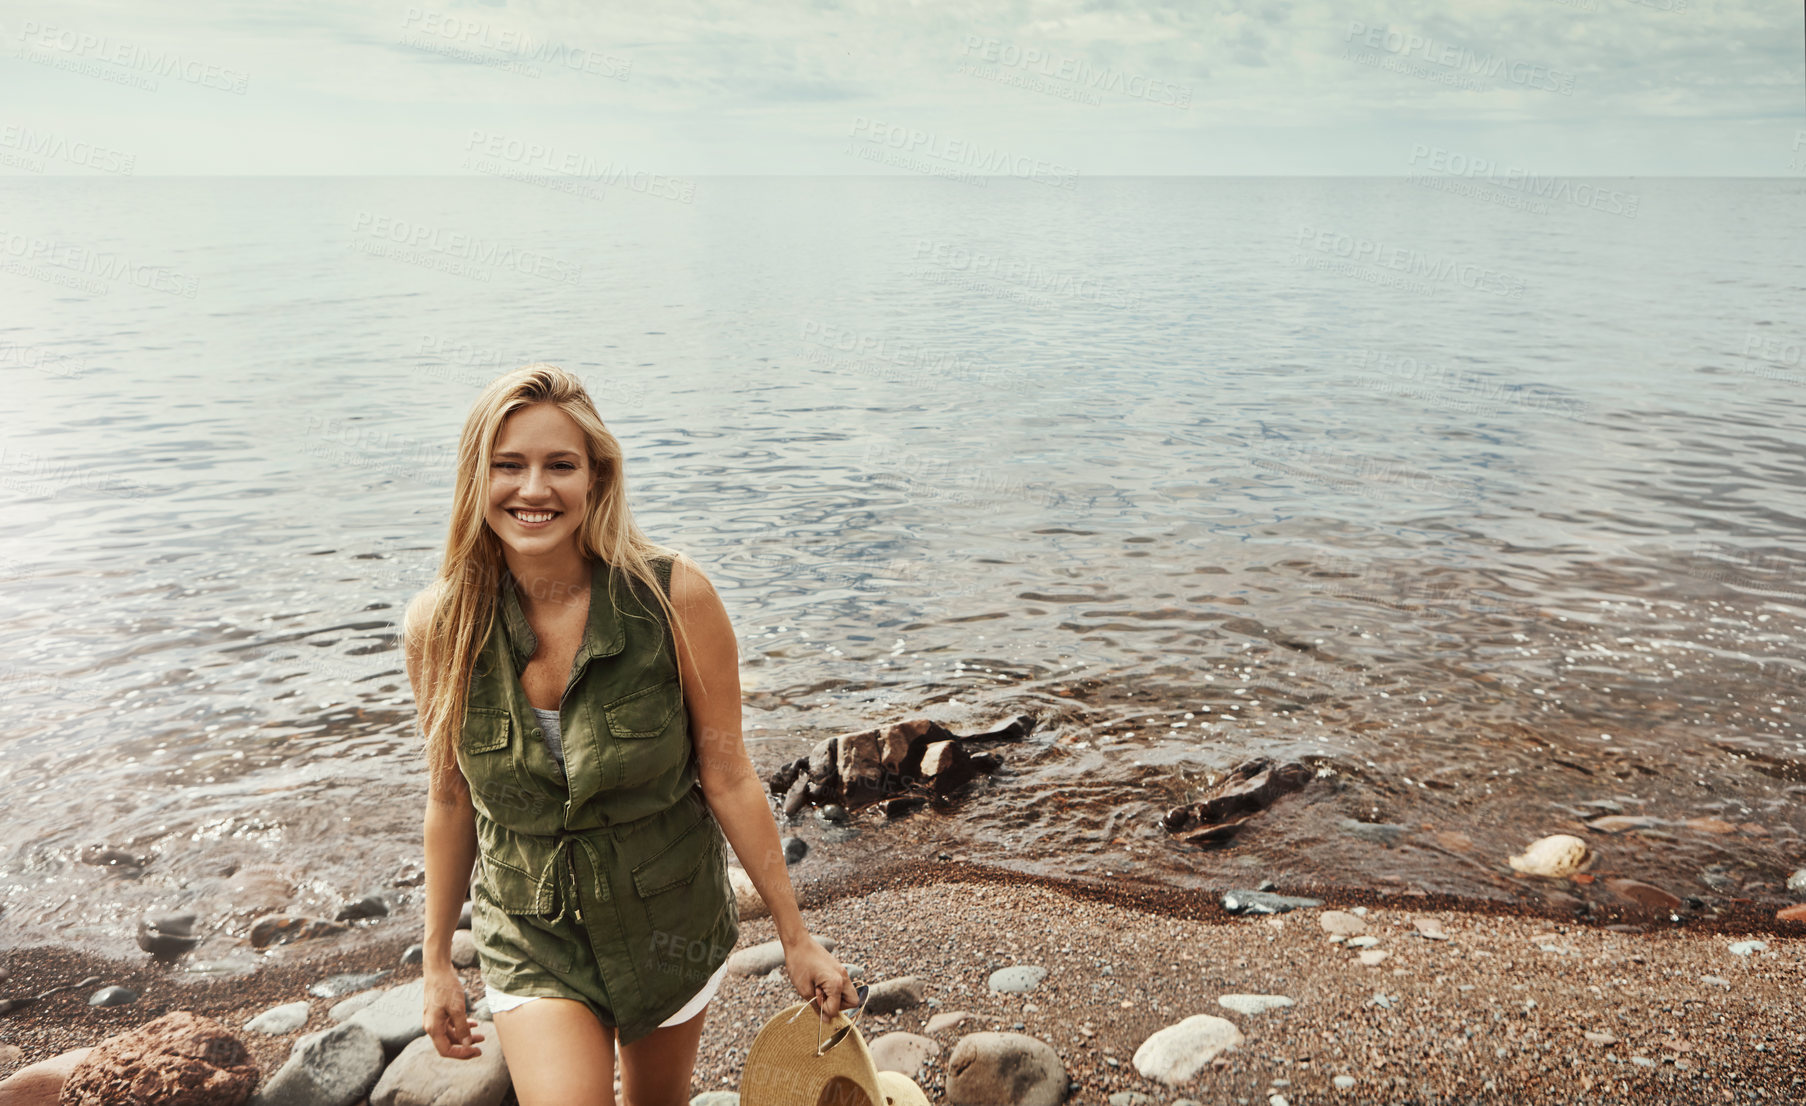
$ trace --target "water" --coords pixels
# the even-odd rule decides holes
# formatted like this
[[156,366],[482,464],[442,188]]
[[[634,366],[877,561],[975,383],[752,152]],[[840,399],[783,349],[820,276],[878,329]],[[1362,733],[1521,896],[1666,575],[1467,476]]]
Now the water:
[[[1506,868],[1507,855],[1607,808],[1663,820],[1651,833],[1590,837],[1604,874],[1627,874],[1709,902],[1783,902],[1786,873],[1806,861],[1806,749],[1800,734],[1806,503],[1805,257],[1796,196],[1784,181],[1647,179],[1584,183],[1637,195],[1634,218],[1566,202],[1528,211],[1403,180],[1133,178],[969,183],[922,178],[703,178],[689,204],[620,187],[579,195],[505,179],[9,179],[5,180],[0,362],[11,384],[0,462],[5,669],[0,939],[127,951],[141,911],[187,905],[216,922],[259,905],[318,913],[395,884],[417,903],[424,768],[395,634],[401,608],[431,577],[444,537],[455,435],[482,383],[517,364],[546,359],[581,373],[628,453],[629,492],[642,527],[707,567],[740,634],[748,746],[763,773],[831,733],[924,714],[966,733],[1030,712],[1041,727],[951,814],[868,821],[796,870],[802,879],[945,850],[1022,871],[1188,887],[1317,882],[1537,901],[1551,889]],[[1157,817],[1254,755],[1305,758],[1323,773],[1218,851],[1178,844]],[[82,862],[95,845],[147,859],[136,874]],[[1733,824],[1729,834],[1679,824],[1703,816]]]

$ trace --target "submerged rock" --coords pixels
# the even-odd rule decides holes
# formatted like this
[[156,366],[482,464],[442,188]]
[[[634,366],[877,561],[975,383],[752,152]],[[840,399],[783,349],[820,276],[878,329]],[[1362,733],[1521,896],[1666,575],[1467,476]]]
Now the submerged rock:
[[1276,766],[1267,758],[1257,758],[1239,766],[1204,799],[1169,810],[1161,819],[1161,825],[1168,833],[1190,844],[1219,844],[1229,839],[1252,818],[1268,808],[1280,797],[1302,789],[1316,775],[1311,768],[1301,763],[1291,762]]
[[974,742],[1019,740],[1033,730],[1037,720],[1024,714],[998,730],[962,737],[923,717],[873,729],[840,734],[817,743],[808,756],[785,764],[765,778],[769,793],[782,797],[785,814],[792,817],[810,803],[839,806],[852,810],[882,802],[886,815],[896,817],[923,802],[942,800],[979,775],[993,771],[1002,763],[994,756],[972,753],[968,747]]
[[1593,854],[1584,841],[1572,835],[1560,834],[1542,838],[1532,844],[1522,853],[1511,857],[1508,862],[1513,869],[1523,874],[1559,878],[1565,877],[1586,867],[1593,860]]

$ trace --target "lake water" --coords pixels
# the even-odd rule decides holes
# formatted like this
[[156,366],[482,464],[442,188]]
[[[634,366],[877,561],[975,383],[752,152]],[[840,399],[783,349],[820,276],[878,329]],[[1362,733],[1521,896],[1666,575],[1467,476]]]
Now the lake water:
[[[0,942],[52,940],[126,952],[140,912],[184,904],[223,917],[238,864],[287,880],[295,908],[324,913],[418,871],[424,775],[395,629],[403,604],[430,579],[445,535],[454,437],[483,382],[542,359],[579,372],[626,450],[631,502],[646,532],[695,556],[721,589],[740,636],[749,748],[763,773],[830,734],[924,714],[965,733],[1029,712],[1041,726],[951,813],[865,819],[794,870],[800,880],[942,851],[1021,871],[1182,887],[1353,885],[1538,902],[1548,890],[1503,863],[1530,841],[1608,809],[1658,820],[1643,833],[1591,836],[1599,866],[1705,902],[1783,903],[1786,873],[1806,863],[1806,747],[1800,733],[1806,589],[1806,250],[1797,183],[1768,180],[1570,180],[1546,191],[1452,179],[1186,179],[701,178],[682,191],[478,175],[466,178],[6,179],[0,182],[0,364],[10,385],[0,464],[3,701]],[[1216,851],[1172,841],[1157,818],[1253,755],[1308,759],[1321,775]],[[135,879],[82,862],[95,845],[150,859]]]

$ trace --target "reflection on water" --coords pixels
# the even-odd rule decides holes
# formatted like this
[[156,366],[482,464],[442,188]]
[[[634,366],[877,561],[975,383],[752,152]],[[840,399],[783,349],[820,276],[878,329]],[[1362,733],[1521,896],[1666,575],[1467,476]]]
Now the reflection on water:
[[[1806,418],[1785,364],[1803,271],[1779,195],[1764,181],[1651,181],[1632,221],[1556,211],[1537,221],[1388,181],[1098,180],[1081,190],[947,190],[928,180],[719,181],[694,202],[595,211],[521,199],[508,181],[3,181],[18,225],[155,259],[196,280],[192,302],[125,287],[92,296],[7,273],[16,414],[0,451],[5,709],[0,934],[129,950],[139,912],[184,905],[221,922],[252,903],[331,917],[344,902],[385,888],[418,902],[422,768],[395,628],[402,606],[431,576],[444,534],[456,432],[481,383],[514,364],[551,359],[583,375],[628,450],[630,490],[643,527],[701,561],[728,602],[740,639],[749,748],[767,771],[827,734],[921,714],[967,733],[1026,712],[1042,724],[950,813],[874,823],[816,853],[814,873],[949,850],[1018,870],[1204,887],[1312,881],[1534,901],[1553,890],[1511,873],[1504,858],[1547,832],[1586,834],[1609,872],[1705,901],[1783,902],[1786,874],[1803,861],[1806,748],[1796,728],[1802,672]],[[586,259],[584,285],[473,280],[343,248],[360,210],[405,211]],[[1525,282],[1518,300],[1375,284],[1337,269],[1286,265],[1302,222],[1487,257]],[[1175,844],[1157,820],[1254,755],[1307,760],[1319,774],[1219,850]],[[1022,264],[951,281],[923,278],[921,242],[964,244]],[[1641,830],[1607,835],[1581,825],[1604,812],[1652,818]],[[1717,283],[1692,279],[1707,246],[1740,259]]]

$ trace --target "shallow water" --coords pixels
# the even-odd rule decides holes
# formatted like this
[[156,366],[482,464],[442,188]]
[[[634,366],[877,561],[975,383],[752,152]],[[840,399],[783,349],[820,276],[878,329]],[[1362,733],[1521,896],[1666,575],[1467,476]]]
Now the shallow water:
[[[0,194],[14,231],[64,246],[62,271],[8,254],[0,356],[14,385],[0,463],[5,656],[0,942],[53,939],[126,950],[141,910],[189,904],[213,913],[260,897],[320,913],[417,873],[425,788],[394,621],[431,574],[443,541],[455,434],[482,382],[531,359],[578,370],[628,451],[628,487],[642,528],[700,560],[725,596],[739,632],[749,749],[767,771],[831,733],[924,714],[966,733],[1030,712],[1041,727],[955,810],[828,833],[827,867],[949,851],[1023,870],[1194,887],[1337,882],[1534,901],[1548,890],[1509,871],[1506,856],[1599,811],[1724,822],[1591,837],[1604,874],[1628,874],[1705,901],[1783,902],[1786,873],[1806,863],[1806,747],[1799,733],[1806,564],[1797,539],[1806,505],[1805,251],[1787,182],[1634,179],[1635,219],[1560,203],[1540,215],[1390,180],[1089,179],[1073,182],[722,178],[700,180],[688,205],[616,188],[593,200],[507,179],[4,180]],[[1157,817],[1254,755],[1308,758],[1321,774],[1217,851],[1172,842]],[[445,245],[455,233],[546,258],[536,275]],[[81,861],[99,844],[148,859],[135,879]],[[442,246],[384,254],[401,224]],[[108,275],[75,258],[111,255],[134,265]]]

